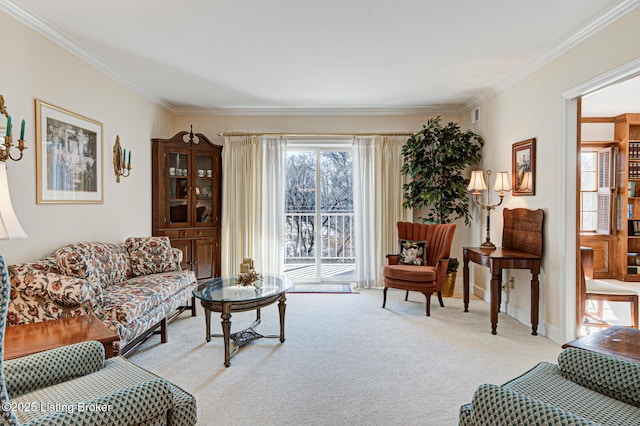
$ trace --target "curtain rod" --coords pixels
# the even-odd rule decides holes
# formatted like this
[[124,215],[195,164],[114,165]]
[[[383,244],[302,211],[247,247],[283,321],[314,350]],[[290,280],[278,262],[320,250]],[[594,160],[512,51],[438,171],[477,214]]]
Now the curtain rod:
[[335,137],[344,137],[367,136],[411,136],[413,132],[392,132],[370,133],[289,133],[266,133],[244,132],[221,132],[217,134],[220,136],[263,136],[297,138],[302,138],[306,137],[315,138],[328,137],[326,138]]

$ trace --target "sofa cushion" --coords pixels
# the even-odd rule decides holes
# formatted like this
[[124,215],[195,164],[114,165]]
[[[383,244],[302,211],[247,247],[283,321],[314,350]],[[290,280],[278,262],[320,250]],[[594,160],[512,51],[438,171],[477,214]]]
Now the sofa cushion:
[[106,318],[117,321],[126,325],[164,302],[174,294],[194,284],[195,280],[192,271],[175,271],[164,273],[135,277],[123,283],[117,284],[109,288],[104,294],[104,301],[103,310]]
[[505,426],[509,425],[520,426],[553,426],[557,425],[572,426],[604,426],[599,423],[594,422],[551,404],[543,402],[529,396],[503,387],[490,384],[482,384],[476,390],[472,398],[472,411],[460,410],[459,426]]
[[574,348],[567,348],[557,357],[561,373],[564,377],[583,386],[636,406],[640,408],[640,364],[616,358],[590,351]]
[[54,254],[60,273],[79,278],[83,278],[103,287],[107,287],[125,281],[133,275],[128,254],[122,245],[97,242],[80,242],[75,244],[60,248]]
[[168,237],[131,237],[126,240],[125,243],[130,259],[134,276],[139,276],[180,270],[179,260],[171,246]]
[[615,425],[619,426],[640,424],[640,408],[623,402],[582,386],[562,376],[559,366],[542,362],[524,374],[504,384],[503,388],[512,390],[548,404],[561,408],[589,420],[602,424]]
[[436,268],[432,266],[421,266],[400,264],[398,265],[387,265],[383,267],[383,277],[399,280],[418,282],[431,282],[436,280]]
[[[12,399],[11,403],[21,406],[36,407],[32,410],[24,410],[17,412],[19,419],[22,423],[55,425],[138,424],[166,424],[168,411],[173,405],[173,397],[169,382],[135,365],[120,356],[105,360],[102,370],[25,394]],[[80,402],[85,402],[87,408],[84,412],[77,409],[45,412],[41,407],[77,407]],[[164,423],[147,421],[158,415],[162,415]],[[88,409],[93,405],[109,407],[106,411]]]

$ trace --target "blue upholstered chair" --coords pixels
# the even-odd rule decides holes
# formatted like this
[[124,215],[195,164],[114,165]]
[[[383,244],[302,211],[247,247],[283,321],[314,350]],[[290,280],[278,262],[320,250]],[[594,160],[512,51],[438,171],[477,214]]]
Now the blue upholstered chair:
[[5,260],[0,254],[0,378],[1,382],[0,409],[0,424],[13,425],[124,425],[141,424],[168,425],[192,425],[196,423],[196,405],[195,398],[182,389],[120,357],[105,360],[103,344],[93,341],[80,343],[4,362],[4,336],[10,288]]

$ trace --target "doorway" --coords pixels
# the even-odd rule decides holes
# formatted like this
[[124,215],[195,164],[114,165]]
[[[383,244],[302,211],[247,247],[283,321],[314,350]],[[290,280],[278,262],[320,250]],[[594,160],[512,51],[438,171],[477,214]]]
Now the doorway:
[[295,282],[346,282],[355,280],[355,258],[352,155],[350,145],[334,143],[327,146],[318,146],[314,147],[290,145],[287,153],[285,187],[285,228],[284,243],[285,263],[284,268],[285,274]]
[[[594,196],[584,196],[587,189],[580,184],[588,173],[584,173],[581,166],[588,165],[590,155],[583,156],[581,131],[583,127],[583,117],[589,117],[586,122],[599,123],[608,123],[613,128],[612,118],[628,112],[640,112],[640,102],[636,101],[640,95],[640,78],[636,78],[640,71],[640,61],[634,61],[563,94],[565,101],[565,128],[567,136],[567,148],[565,152],[568,165],[575,152],[576,170],[568,168],[565,178],[568,195],[575,189],[575,212],[571,206],[566,206],[564,216],[567,232],[567,241],[575,241],[575,268],[569,267],[565,270],[568,281],[577,284],[580,277],[580,245],[592,238],[601,248],[606,250],[606,254],[600,258],[599,273],[604,280],[614,279],[613,267],[615,252],[615,234],[619,218],[615,211],[624,211],[614,203],[609,204],[613,212],[610,216],[611,237],[598,236],[596,232],[588,233],[585,239],[585,229],[589,227],[589,207],[583,201]],[[583,319],[581,296],[577,286],[567,285],[566,292],[568,310],[565,314],[567,337],[577,336],[581,328]],[[598,137],[589,142],[592,150],[598,150],[614,141],[614,137]],[[576,141],[576,149],[571,148],[571,140]],[[567,243],[568,254],[572,251]],[[570,173],[575,173],[573,179]],[[575,185],[570,184],[575,180]]]

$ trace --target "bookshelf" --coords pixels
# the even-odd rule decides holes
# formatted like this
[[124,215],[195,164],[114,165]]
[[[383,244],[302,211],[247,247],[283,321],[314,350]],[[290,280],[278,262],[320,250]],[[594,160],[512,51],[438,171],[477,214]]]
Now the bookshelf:
[[619,143],[619,149],[616,203],[618,207],[616,232],[617,240],[615,251],[615,278],[624,281],[640,281],[640,114],[623,114],[615,117],[614,139]]

